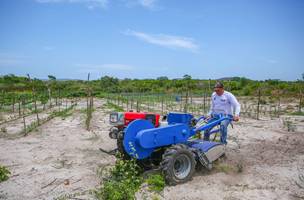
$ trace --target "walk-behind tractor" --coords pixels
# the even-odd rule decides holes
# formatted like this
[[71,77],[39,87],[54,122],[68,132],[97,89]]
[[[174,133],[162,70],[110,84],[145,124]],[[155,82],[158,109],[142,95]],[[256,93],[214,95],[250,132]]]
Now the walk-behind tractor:
[[186,113],[169,113],[165,120],[160,121],[160,115],[148,113],[126,112],[128,113],[112,113],[110,116],[110,122],[113,126],[110,132],[110,137],[117,140],[118,151],[123,154],[124,158],[135,158],[142,167],[149,168],[158,168],[162,170],[164,174],[167,183],[173,185],[186,182],[191,179],[196,167],[196,164],[204,166],[208,169],[212,169],[212,163],[220,157],[225,154],[225,145],[217,141],[215,136],[213,141],[204,141],[201,137],[201,133],[217,134],[219,132],[218,125],[224,120],[232,121],[232,116],[215,115],[213,120],[207,120],[204,116],[197,118],[190,114]]

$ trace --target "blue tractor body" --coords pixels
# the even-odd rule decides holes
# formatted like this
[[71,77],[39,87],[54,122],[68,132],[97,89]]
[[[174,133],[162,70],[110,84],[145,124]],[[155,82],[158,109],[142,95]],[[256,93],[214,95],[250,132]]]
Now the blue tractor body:
[[232,121],[232,116],[216,115],[212,121],[207,121],[204,116],[197,119],[192,115],[188,113],[168,113],[166,125],[162,125],[156,128],[149,120],[138,119],[131,122],[123,131],[122,137],[122,142],[125,154],[140,161],[153,160],[154,154],[161,152],[159,156],[160,163],[165,175],[165,179],[174,184],[185,182],[192,176],[197,161],[208,169],[212,169],[212,162],[217,159],[225,153],[225,145],[219,142],[213,141],[205,141],[198,137],[192,137],[206,131],[210,134],[219,132],[218,125],[224,120]]
[[193,141],[192,141],[188,143],[189,146],[193,148],[197,149],[202,152],[206,153],[207,152],[211,149],[216,146],[221,145],[221,143],[217,142],[210,141],[206,141],[198,139]]
[[172,112],[168,114],[167,118],[168,124],[179,124],[177,123],[188,124],[186,125],[190,124],[190,123],[194,116],[192,114],[186,113],[176,113]]
[[[137,159],[143,159],[147,158],[152,154],[154,150],[158,148],[181,143],[188,145],[190,147],[197,149],[201,151],[206,152],[211,148],[218,145],[222,144],[218,142],[203,141],[201,140],[192,140],[190,143],[189,139],[197,133],[214,127],[220,124],[221,121],[231,118],[223,116],[212,122],[200,127],[191,126],[192,120],[194,119],[193,115],[186,113],[169,113],[167,119],[168,125],[166,126],[155,128],[152,123],[146,120],[136,120],[130,123],[125,130],[124,139],[124,147],[126,152],[131,156]],[[213,132],[218,132],[218,130],[213,130]]]

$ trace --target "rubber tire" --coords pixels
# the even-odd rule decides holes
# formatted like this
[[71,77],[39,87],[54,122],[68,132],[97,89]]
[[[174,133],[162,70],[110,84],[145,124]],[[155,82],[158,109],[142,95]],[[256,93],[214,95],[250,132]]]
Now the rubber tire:
[[[194,153],[193,152],[189,150],[187,146],[183,144],[178,144],[172,146],[168,148],[167,149],[163,155],[163,158],[161,164],[162,171],[164,175],[165,180],[168,185],[175,185],[187,182],[187,181],[191,180],[193,175],[195,171],[196,162]],[[174,175],[174,164],[177,158],[182,155],[186,156],[189,158],[190,162],[190,171],[186,177],[182,179],[180,179]]]
[[118,133],[117,142],[117,148],[122,157],[122,158],[127,160],[131,158],[127,153],[124,148],[123,143],[123,138],[124,134],[123,131],[121,131]]

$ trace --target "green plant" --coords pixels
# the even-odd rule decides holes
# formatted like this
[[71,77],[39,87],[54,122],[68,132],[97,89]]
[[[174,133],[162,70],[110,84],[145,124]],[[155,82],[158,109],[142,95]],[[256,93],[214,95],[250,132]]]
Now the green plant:
[[66,109],[65,109],[61,111],[56,111],[52,112],[50,116],[48,118],[52,119],[52,118],[56,117],[60,117],[65,118],[71,115],[72,115],[72,113],[68,111],[71,111],[74,107],[74,105],[71,105],[71,106]]
[[302,116],[304,116],[304,112],[300,112],[299,111],[291,113],[291,115]]
[[2,182],[8,180],[9,176],[11,173],[5,166],[1,166],[0,164],[0,182]]
[[[102,185],[99,189],[95,191],[95,194],[98,199],[117,200],[128,200],[135,199],[135,194],[139,187],[143,183],[143,179],[140,174],[141,174],[141,170],[134,159],[130,160],[123,160],[120,158],[118,158],[114,167],[110,171],[109,175],[107,177],[103,177]],[[101,173],[107,173],[106,171]]]
[[7,131],[6,127],[1,127],[1,132],[3,133],[7,133]]
[[287,119],[283,119],[283,127],[287,129],[288,132],[294,132],[296,128],[296,125],[289,119],[291,118],[285,118]]
[[88,131],[90,127],[90,123],[92,118],[92,114],[94,110],[93,108],[89,107],[86,113],[86,119],[85,124],[86,122],[86,128]]
[[148,183],[149,187],[149,189],[153,191],[160,192],[164,189],[165,185],[165,182],[164,177],[160,174],[153,174],[155,175],[151,175],[144,181]]
[[62,119],[71,115],[73,113],[69,112],[69,111],[73,109],[74,105],[71,105],[71,106],[66,109],[65,109],[61,111],[55,111],[50,114],[47,118],[43,120],[38,124],[38,122],[36,121],[31,122],[30,124],[26,126],[26,129],[21,132],[24,133],[26,135],[34,130],[41,125],[54,118],[55,117],[62,117]]
[[114,111],[121,112],[125,110],[120,106],[117,105],[110,102],[107,102],[106,107],[110,109],[113,109]]
[[268,102],[264,99],[260,99],[260,104],[266,105],[267,103]]
[[153,195],[152,198],[152,200],[160,200],[159,196],[155,195]]
[[238,173],[242,173],[244,168],[243,163],[242,161],[239,161],[236,166],[236,172]]
[[63,120],[68,117],[72,115],[72,112],[62,112],[64,113],[60,114],[60,116],[62,119]]
[[25,134],[26,134],[36,129],[39,125],[37,121],[34,121],[32,122],[28,125],[26,127]]
[[33,108],[33,105],[32,104],[28,104],[27,106],[26,104],[26,108],[30,110],[34,109]]

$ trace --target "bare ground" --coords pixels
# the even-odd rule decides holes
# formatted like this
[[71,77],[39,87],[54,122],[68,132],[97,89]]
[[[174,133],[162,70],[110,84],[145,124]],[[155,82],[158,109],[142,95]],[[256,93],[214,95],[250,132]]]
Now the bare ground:
[[[304,184],[299,177],[304,174],[304,134],[303,130],[296,132],[288,132],[283,129],[282,123],[279,119],[273,120],[261,120],[259,121],[246,119],[242,119],[242,121],[234,124],[234,129],[230,130],[229,143],[227,147],[227,152],[225,157],[215,164],[215,168],[209,172],[205,170],[197,172],[192,181],[185,184],[172,187],[166,187],[163,194],[164,199],[228,199],[226,200],[248,199],[304,199]],[[303,122],[297,126],[302,126]]]
[[[51,199],[65,197],[69,199],[94,199],[94,195],[90,194],[91,190],[99,186],[100,182],[96,171],[101,167],[114,164],[115,158],[99,151],[100,147],[110,150],[116,147],[115,142],[108,137],[108,110],[102,106],[103,101],[97,101],[95,105],[96,109],[93,115],[90,131],[85,130],[85,114],[79,110],[85,106],[85,102],[80,103],[72,115],[64,119],[56,117],[25,137],[8,138],[4,137],[0,138],[0,163],[8,167],[12,173],[10,179],[0,184],[0,199]],[[284,116],[280,119],[268,120],[259,120],[243,119],[239,122],[234,124],[234,128],[229,130],[229,137],[226,156],[214,164],[214,169],[210,171],[204,170],[197,171],[192,181],[178,186],[167,186],[159,196],[163,199],[223,199],[227,200],[248,199],[304,199],[304,183],[300,178],[304,173],[304,117],[293,118],[296,127],[296,132],[288,132],[283,125]],[[151,195],[144,195],[140,193],[136,196],[140,199],[153,197]]]
[[0,184],[0,199],[51,199],[67,195],[74,196],[72,195],[83,196],[85,200],[93,197],[90,194],[90,190],[98,186],[100,181],[96,174],[97,168],[114,163],[115,158],[99,151],[99,147],[104,146],[110,148],[114,148],[115,144],[108,139],[108,126],[104,121],[109,117],[104,111],[99,109],[93,114],[92,127],[91,131],[85,130],[85,115],[79,111],[75,111],[73,115],[63,120],[64,119],[58,117],[48,122],[40,127],[37,132],[33,132],[27,136],[14,139],[0,138],[0,163],[8,167],[12,173],[12,177],[7,181]]

